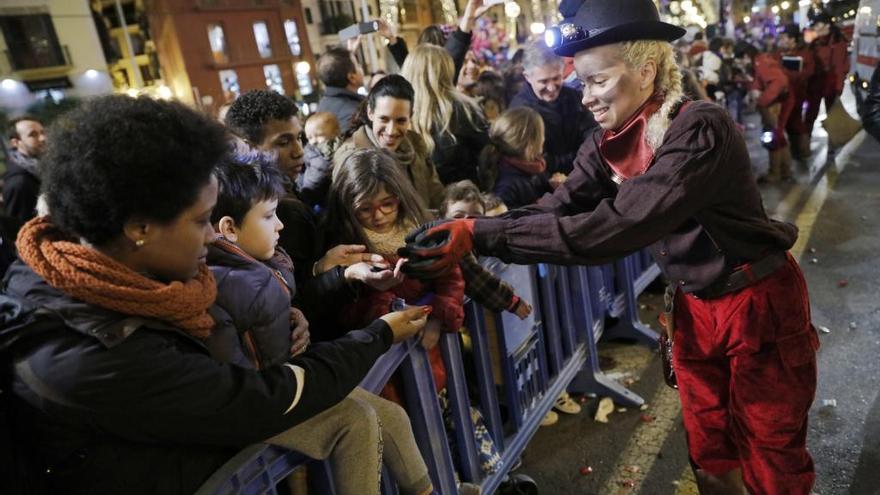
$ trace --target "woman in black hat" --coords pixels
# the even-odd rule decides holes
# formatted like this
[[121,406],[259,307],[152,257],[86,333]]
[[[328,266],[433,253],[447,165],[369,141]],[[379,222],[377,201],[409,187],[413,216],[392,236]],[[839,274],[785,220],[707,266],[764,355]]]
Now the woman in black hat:
[[411,234],[402,254],[410,259],[405,269],[414,276],[430,277],[446,269],[471,249],[515,263],[602,264],[648,246],[666,276],[674,285],[669,292],[674,308],[668,333],[675,332],[674,360],[690,453],[702,493],[809,493],[814,480],[813,462],[806,450],[807,413],[815,395],[817,335],[810,322],[808,293],[799,266],[787,252],[797,238],[796,226],[770,220],[765,213],[742,135],[722,107],[706,102],[682,102],[680,77],[670,42],[685,34],[683,29],[661,22],[652,0],[564,1],[560,8],[566,19],[548,37],[560,55],[573,57],[578,76],[585,85],[582,103],[593,113],[601,128],[582,144],[567,182],[535,205],[494,218],[465,219],[425,225]]

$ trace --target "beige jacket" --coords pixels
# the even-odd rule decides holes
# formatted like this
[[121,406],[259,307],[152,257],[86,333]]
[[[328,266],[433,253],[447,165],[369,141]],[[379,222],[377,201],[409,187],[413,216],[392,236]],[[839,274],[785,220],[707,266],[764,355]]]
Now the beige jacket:
[[[416,132],[408,131],[406,138],[415,151],[415,157],[406,171],[411,180],[418,194],[424,201],[427,208],[438,209],[444,196],[444,187],[432,162],[423,139]],[[362,126],[336,150],[333,160],[334,180],[343,163],[355,150],[375,147]]]

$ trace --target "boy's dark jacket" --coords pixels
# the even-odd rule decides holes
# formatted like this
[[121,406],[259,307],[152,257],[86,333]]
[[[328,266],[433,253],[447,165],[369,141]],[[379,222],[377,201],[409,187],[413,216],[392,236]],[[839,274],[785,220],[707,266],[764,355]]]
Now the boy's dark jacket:
[[207,262],[216,279],[217,291],[216,310],[225,313],[232,326],[216,327],[207,344],[213,356],[223,362],[230,362],[243,366],[261,368],[285,362],[290,357],[291,337],[291,325],[290,321],[291,301],[295,293],[295,285],[292,262],[284,250],[278,247],[273,258],[265,262],[254,259],[234,244],[219,237],[209,248]]

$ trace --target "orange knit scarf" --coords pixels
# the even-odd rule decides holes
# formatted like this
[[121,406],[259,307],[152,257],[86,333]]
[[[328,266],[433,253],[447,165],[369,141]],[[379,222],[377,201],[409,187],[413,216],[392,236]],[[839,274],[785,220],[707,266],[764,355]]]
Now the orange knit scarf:
[[206,265],[202,265],[197,276],[186,282],[173,282],[166,284],[143,276],[100,252],[80,244],[73,238],[52,225],[47,217],[37,217],[25,224],[18,235],[17,244],[20,258],[50,285],[72,297],[93,305],[128,315],[154,318],[168,323],[195,337],[203,339],[209,336],[215,323],[206,310],[213,304],[216,297],[216,284],[212,274]]

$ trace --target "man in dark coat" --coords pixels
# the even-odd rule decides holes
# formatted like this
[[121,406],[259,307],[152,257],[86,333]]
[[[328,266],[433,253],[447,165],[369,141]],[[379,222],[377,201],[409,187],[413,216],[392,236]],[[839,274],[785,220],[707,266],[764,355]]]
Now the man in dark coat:
[[325,87],[325,92],[318,104],[317,112],[328,112],[335,115],[343,133],[349,128],[352,117],[365,97],[356,91],[364,85],[364,73],[350,51],[341,47],[332,47],[320,56],[317,62],[317,75]]
[[511,101],[510,108],[527,107],[534,109],[541,115],[545,126],[545,142],[544,149],[547,166],[547,174],[554,186],[565,179],[556,174],[568,175],[572,171],[574,159],[578,149],[586,138],[596,127],[596,123],[591,114],[581,105],[581,96],[579,92],[563,85],[564,60],[555,54],[540,41],[528,46],[523,59],[524,77],[527,83]]
[[39,168],[39,159],[46,148],[46,134],[43,126],[36,118],[25,116],[11,120],[8,129],[8,135],[10,147],[7,157],[7,170],[4,176],[3,189],[2,193],[6,214],[24,223],[34,217],[40,187]]

